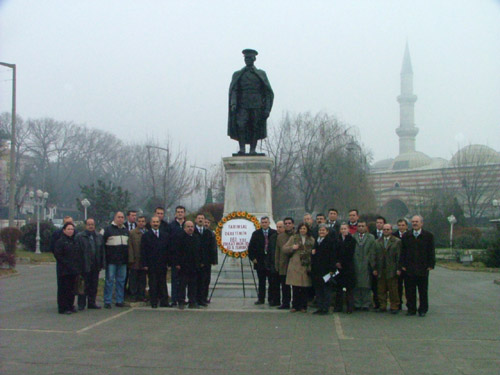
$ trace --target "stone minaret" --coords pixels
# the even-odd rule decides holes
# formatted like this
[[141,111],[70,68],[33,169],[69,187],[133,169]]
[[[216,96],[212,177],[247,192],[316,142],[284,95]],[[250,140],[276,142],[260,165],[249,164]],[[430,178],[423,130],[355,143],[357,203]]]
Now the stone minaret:
[[406,43],[405,51],[403,61],[401,72],[401,94],[396,98],[400,104],[400,125],[396,130],[396,132],[399,137],[399,154],[407,153],[415,151],[415,138],[419,130],[415,125],[414,118],[414,104],[417,100],[417,96],[413,94],[413,74],[411,61],[408,44]]

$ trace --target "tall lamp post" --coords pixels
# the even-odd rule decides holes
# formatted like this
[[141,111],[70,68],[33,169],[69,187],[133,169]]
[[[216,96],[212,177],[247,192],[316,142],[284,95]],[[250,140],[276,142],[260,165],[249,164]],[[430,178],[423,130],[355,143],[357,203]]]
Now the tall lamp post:
[[16,134],[16,65],[3,62],[0,62],[0,65],[13,69],[12,99],[11,131],[10,159],[10,165],[9,196],[9,211],[8,215],[9,227],[14,227],[15,196],[15,156]]
[[41,207],[45,207],[46,202],[48,198],[49,194],[48,192],[43,192],[40,189],[36,191],[36,196],[33,191],[30,191],[29,196],[35,206],[37,211],[36,216],[37,214],[37,221],[36,244],[36,248],[35,253],[37,254],[41,254],[40,245],[40,209]]
[[199,169],[204,171],[204,176],[205,194],[205,204],[207,203],[208,197],[208,189],[207,176],[208,170],[205,168],[193,165],[191,165],[191,168]]
[[81,203],[84,208],[84,220],[87,220],[87,210],[90,205],[91,205],[90,201],[86,198],[82,200]]
[[453,230],[454,224],[458,223],[457,222],[457,220],[454,215],[451,215],[447,218],[450,224],[450,250],[452,253],[453,249]]

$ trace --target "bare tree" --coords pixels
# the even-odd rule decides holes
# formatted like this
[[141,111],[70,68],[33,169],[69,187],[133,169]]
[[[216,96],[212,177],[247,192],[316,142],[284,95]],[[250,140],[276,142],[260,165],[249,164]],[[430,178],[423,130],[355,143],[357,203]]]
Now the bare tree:
[[474,222],[480,219],[484,216],[486,211],[491,209],[493,199],[500,195],[500,157],[495,152],[488,149],[483,146],[475,145],[470,145],[459,150],[450,161],[450,167],[446,171],[446,181],[454,181],[457,188],[457,194],[460,201],[464,202],[464,208],[465,212],[470,218]]

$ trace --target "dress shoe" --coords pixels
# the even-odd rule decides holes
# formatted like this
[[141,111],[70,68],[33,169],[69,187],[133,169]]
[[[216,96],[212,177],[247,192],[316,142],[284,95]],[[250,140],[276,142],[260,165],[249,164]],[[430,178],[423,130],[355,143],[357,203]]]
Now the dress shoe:
[[303,313],[307,313],[307,309],[301,309],[300,312]]
[[290,306],[288,305],[282,305],[277,308],[281,310],[286,310],[290,309]]
[[85,308],[85,306],[78,306],[78,310],[81,311],[83,311]]
[[385,309],[377,308],[379,309],[375,309],[374,311],[380,313],[384,313],[388,311]]
[[90,304],[89,306],[88,304],[88,309],[101,309],[101,306],[100,306],[96,304]]
[[352,309],[348,309],[346,312],[346,314],[352,314],[353,312],[353,310]]
[[63,314],[70,315],[73,313],[71,310],[68,310],[63,313]]
[[291,313],[296,313],[298,310],[294,308],[293,308],[289,310]]
[[73,305],[69,311],[71,311],[71,313],[77,313],[77,311],[75,307]]
[[183,310],[184,310],[185,306],[185,304],[183,303],[178,303],[177,305],[178,309]]
[[426,315],[426,313],[424,312],[419,312],[419,316],[421,317],[425,317]]
[[207,307],[209,305],[204,302],[198,302],[198,305],[203,307]]
[[198,309],[200,308],[198,304],[196,303],[189,303],[188,308],[191,309]]
[[172,304],[171,302],[171,307],[177,307],[178,305],[178,303],[177,302],[173,302]]
[[320,315],[324,312],[322,311],[324,310],[320,309],[314,312],[313,313],[313,314],[318,315]]
[[399,313],[399,310],[397,309],[393,309],[395,310],[390,310],[390,313],[394,315],[395,315]]
[[266,302],[259,300],[254,303],[256,305],[262,305]]
[[409,316],[415,316],[416,314],[416,312],[414,311],[408,310],[406,315]]
[[323,316],[324,315],[328,315],[329,313],[329,311],[325,310],[323,310],[318,314]]
[[158,308],[158,305],[157,304],[153,304],[150,306],[154,309]]
[[105,303],[104,306],[105,309],[111,309],[112,308],[111,304],[107,303]]
[[268,306],[273,307],[280,306],[280,303],[272,302],[268,304],[270,305]]
[[121,307],[119,308],[125,307],[125,304],[123,303],[115,303],[116,308],[117,307]]

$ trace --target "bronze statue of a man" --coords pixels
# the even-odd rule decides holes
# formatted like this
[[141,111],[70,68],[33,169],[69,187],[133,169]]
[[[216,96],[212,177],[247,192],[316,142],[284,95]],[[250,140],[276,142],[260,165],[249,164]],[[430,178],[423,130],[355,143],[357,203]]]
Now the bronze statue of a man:
[[229,90],[229,109],[228,134],[231,139],[239,140],[239,150],[238,155],[245,155],[245,145],[250,143],[250,155],[256,155],[256,148],[258,140],[266,138],[267,134],[266,121],[270,114],[273,104],[274,94],[266,74],[263,70],[257,69],[254,65],[258,52],[251,49],[246,49],[242,51],[246,66],[233,74]]

